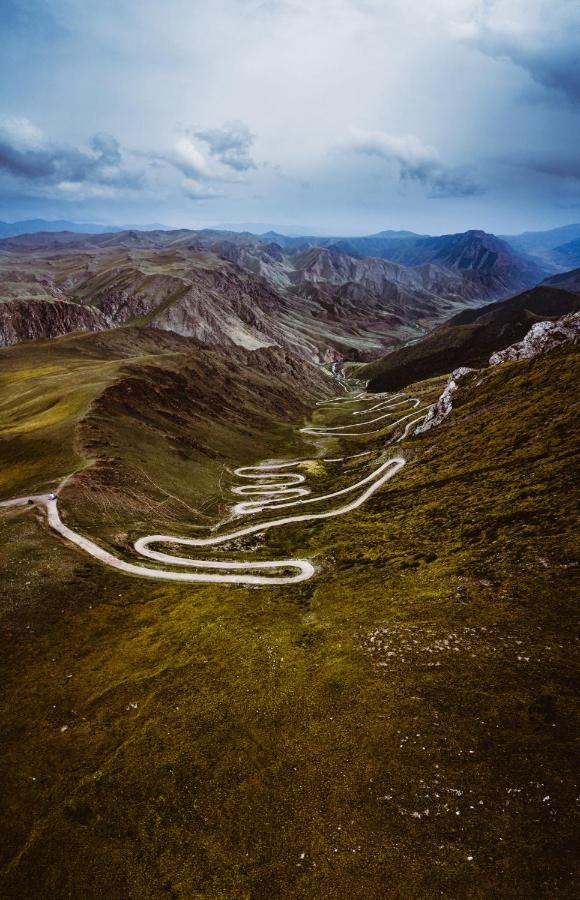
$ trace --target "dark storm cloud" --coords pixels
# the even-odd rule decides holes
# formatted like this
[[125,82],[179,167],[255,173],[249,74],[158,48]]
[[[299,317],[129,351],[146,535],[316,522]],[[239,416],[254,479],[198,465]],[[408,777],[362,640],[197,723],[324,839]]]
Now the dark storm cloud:
[[254,136],[247,126],[241,122],[225,123],[221,128],[204,130],[195,132],[195,136],[207,144],[211,155],[227,166],[238,171],[246,171],[257,167],[250,154],[250,149],[254,141]]
[[555,44],[529,44],[524,41],[497,35],[492,31],[485,30],[480,37],[478,44],[481,50],[488,55],[508,60],[526,71],[536,83],[547,89],[556,91],[575,104],[580,103],[580,25],[572,25],[569,31]]
[[565,152],[560,156],[553,155],[535,156],[528,156],[503,160],[508,164],[527,169],[533,172],[549,175],[562,179],[571,179],[580,181],[580,155],[574,156],[568,156]]
[[366,156],[377,157],[396,167],[400,182],[414,182],[426,187],[430,198],[468,197],[480,194],[484,191],[464,168],[445,164],[434,147],[424,144],[415,136],[394,136],[379,132],[366,133],[358,132],[338,145],[338,149],[349,151]]
[[427,187],[429,191],[428,196],[435,199],[440,198],[455,198],[475,196],[484,193],[483,187],[475,182],[468,172],[459,167],[452,167],[435,163],[431,165],[401,165],[400,181],[415,181]]
[[525,71],[535,83],[548,91],[557,93],[573,105],[577,105],[580,100],[580,6],[577,0],[483,0],[482,6],[469,23],[464,24],[464,36],[475,44],[479,50],[490,57],[507,61]]
[[99,132],[92,137],[91,146],[97,157],[100,162],[106,165],[113,166],[119,166],[121,163],[121,152],[120,143],[111,135],[105,132]]
[[91,149],[88,153],[73,146],[60,146],[48,142],[37,128],[26,119],[6,117],[0,121],[0,169],[16,179],[47,184],[70,183],[94,183],[114,186],[137,187],[140,181],[138,174],[123,167],[119,142],[110,134],[103,132],[96,134],[91,141]]
[[160,198],[177,195],[195,201],[225,197],[221,184],[240,182],[240,172],[255,165],[246,156],[253,137],[245,127],[239,123],[209,132],[199,144],[210,147],[205,154],[186,133],[167,151],[134,150],[125,158],[119,141],[108,132],[99,132],[91,138],[87,149],[52,142],[28,119],[21,117],[0,117],[0,172],[4,177],[2,188],[4,193],[15,185],[20,185],[23,196],[56,197],[64,200],[119,196],[124,192],[137,190]]
[[2,133],[2,129],[0,126],[0,169],[16,177],[28,179],[47,179],[54,176],[57,168],[57,161],[52,154],[40,149],[22,148],[14,145],[11,140]]

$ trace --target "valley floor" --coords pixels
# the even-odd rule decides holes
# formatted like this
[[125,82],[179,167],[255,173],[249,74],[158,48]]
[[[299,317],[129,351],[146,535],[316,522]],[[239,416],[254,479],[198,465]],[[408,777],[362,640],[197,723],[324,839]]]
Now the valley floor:
[[[62,416],[35,408],[39,439],[52,428],[51,471],[43,470],[29,431],[15,424],[12,439],[24,458],[38,458],[25,477],[15,471],[3,486],[3,500],[81,467],[58,501],[67,524],[127,559],[134,539],[151,531],[198,536],[192,516],[172,495],[184,474],[182,500],[192,505],[201,482],[213,487],[198,508],[201,523],[220,518],[235,479],[231,469],[267,458],[309,459],[302,471],[313,496],[343,489],[367,476],[392,456],[406,461],[395,477],[347,515],[294,523],[225,545],[228,557],[264,560],[306,557],[317,569],[313,577],[288,585],[185,585],[146,581],[109,569],[48,530],[42,511],[23,508],[2,511],[2,757],[0,775],[6,802],[2,823],[0,893],[7,898],[406,898],[575,897],[579,887],[574,868],[578,705],[575,692],[575,483],[577,412],[573,401],[578,349],[568,346],[545,356],[488,370],[446,424],[417,438],[391,444],[405,429],[371,410],[380,400],[365,401],[360,431],[342,403],[285,410],[308,433],[258,418],[263,385],[258,372],[241,421],[223,407],[233,438],[224,459],[210,456],[222,437],[209,427],[206,407],[196,407],[203,444],[191,455],[182,437],[194,409],[183,405],[164,416],[165,444],[155,431],[166,408],[163,394],[141,422],[132,424],[131,397],[144,384],[195,385],[173,347],[152,381],[150,359],[132,360],[128,381],[112,384],[119,365],[107,357],[105,385],[96,389],[92,370]],[[440,394],[441,378],[408,389],[426,404]],[[127,487],[139,464],[157,487]],[[131,448],[131,427],[144,435],[138,460]],[[95,397],[109,390],[107,417]],[[24,395],[14,392],[14,411]]]

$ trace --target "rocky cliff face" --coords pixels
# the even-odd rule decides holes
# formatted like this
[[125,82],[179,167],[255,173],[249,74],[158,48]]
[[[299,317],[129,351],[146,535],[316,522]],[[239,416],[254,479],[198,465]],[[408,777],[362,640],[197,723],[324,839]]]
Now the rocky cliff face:
[[[528,359],[550,352],[565,343],[578,343],[580,339],[580,312],[565,315],[556,321],[547,321],[535,323],[525,337],[520,341],[503,350],[491,355],[488,366],[493,367],[506,362]],[[466,367],[460,367],[452,372],[444,389],[437,401],[429,409],[424,419],[415,429],[415,434],[422,434],[439,425],[447,418],[452,411],[459,391],[477,384],[479,370]]]
[[554,321],[546,321],[534,324],[526,336],[521,341],[493,354],[489,361],[489,366],[495,366],[504,362],[530,358],[549,352],[563,343],[571,342],[576,344],[580,339],[580,313],[572,313]]
[[8,346],[18,342],[57,337],[73,332],[100,331],[111,327],[111,321],[98,309],[63,300],[27,299],[0,302],[0,346]]
[[415,428],[415,434],[421,434],[439,425],[451,412],[453,408],[453,400],[459,389],[459,382],[467,376],[471,375],[475,370],[467,367],[460,367],[453,372],[450,376],[446,386],[436,403],[431,406],[426,415],[424,420]]

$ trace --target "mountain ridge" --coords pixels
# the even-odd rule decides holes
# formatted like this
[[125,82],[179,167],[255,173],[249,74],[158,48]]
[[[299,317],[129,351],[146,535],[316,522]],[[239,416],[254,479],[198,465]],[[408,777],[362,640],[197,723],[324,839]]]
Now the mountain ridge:
[[[517,250],[530,255],[541,263],[550,267],[554,272],[566,267],[566,262],[558,253],[562,246],[580,239],[580,223],[575,223],[543,231],[530,231],[517,235],[501,235],[501,238]],[[574,261],[568,260],[568,266],[580,263],[580,254],[576,254]]]
[[[414,267],[385,259],[348,254],[334,246],[323,247],[305,242],[291,250],[253,235],[181,229],[176,231],[128,231],[90,235],[71,232],[54,232],[24,235],[0,240],[0,275],[2,279],[2,302],[34,302],[30,324],[37,323],[38,331],[21,331],[27,339],[62,333],[75,328],[74,317],[44,332],[39,325],[49,317],[51,306],[41,311],[38,304],[51,304],[55,298],[91,307],[106,315],[111,327],[133,323],[166,328],[213,343],[254,347],[279,344],[312,360],[367,359],[395,343],[417,336],[417,328],[431,327],[466,306],[504,295],[510,290],[504,267],[495,271],[491,260],[481,278],[481,260],[474,256],[464,264],[456,261],[455,268],[428,261]],[[410,239],[399,237],[396,243],[403,244]],[[9,343],[6,330],[2,342]]]
[[357,376],[368,379],[368,390],[375,392],[400,390],[414,381],[450,373],[458,367],[486,367],[492,354],[505,349],[523,338],[534,323],[560,317],[580,310],[580,292],[572,292],[545,285],[540,286],[506,300],[474,309],[467,309],[457,314],[420,340],[395,350],[383,357],[357,369]]

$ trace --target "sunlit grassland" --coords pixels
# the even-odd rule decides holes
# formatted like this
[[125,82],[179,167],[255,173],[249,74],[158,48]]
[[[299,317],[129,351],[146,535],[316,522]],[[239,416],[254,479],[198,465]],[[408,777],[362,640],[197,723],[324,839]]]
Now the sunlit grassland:
[[[6,499],[21,492],[32,492],[48,488],[66,475],[86,465],[88,461],[76,444],[75,429],[93,401],[115,378],[120,369],[130,361],[106,348],[93,350],[91,334],[21,345],[3,350],[0,358],[0,491]],[[156,357],[137,355],[131,361],[144,363]]]

